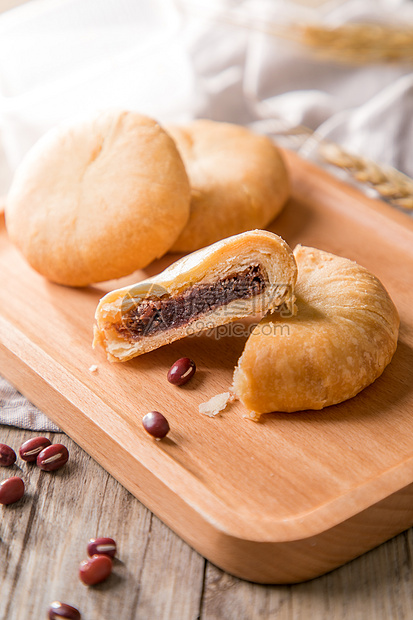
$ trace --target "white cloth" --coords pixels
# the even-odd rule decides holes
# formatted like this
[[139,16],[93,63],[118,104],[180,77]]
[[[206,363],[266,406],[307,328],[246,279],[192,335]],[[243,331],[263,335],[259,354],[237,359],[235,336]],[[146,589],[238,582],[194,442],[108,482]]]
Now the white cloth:
[[33,430],[59,431],[59,428],[33,405],[30,403],[4,379],[0,376],[0,424],[7,424]]
[[[184,122],[197,116],[248,125],[279,138],[294,127],[302,125],[316,131],[317,136],[335,141],[349,151],[395,167],[413,177],[413,67],[402,63],[349,65],[315,58],[305,47],[269,33],[272,28],[278,30],[303,22],[337,26],[349,22],[378,21],[413,26],[413,3],[408,0],[268,0],[107,0],[34,0],[0,16],[0,195],[7,193],[14,171],[31,145],[49,128],[73,115],[105,107],[125,107],[145,113],[163,122]],[[1,379],[0,384],[0,422],[51,430],[50,422]],[[287,145],[316,160],[317,141],[304,138],[290,138]]]

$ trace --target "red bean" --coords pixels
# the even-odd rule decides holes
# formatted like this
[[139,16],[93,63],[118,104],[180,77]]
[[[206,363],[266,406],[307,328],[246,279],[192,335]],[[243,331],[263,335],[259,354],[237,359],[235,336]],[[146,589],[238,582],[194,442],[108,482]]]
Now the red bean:
[[68,450],[64,445],[60,444],[53,444],[43,449],[38,455],[36,462],[39,468],[45,471],[53,471],[58,469],[65,465],[68,460],[69,456]]
[[116,553],[117,546],[115,541],[111,538],[103,537],[95,539],[94,538],[90,539],[87,548],[87,552],[90,557],[94,555],[106,555],[110,557],[114,557]]
[[195,362],[189,358],[184,357],[177,360],[171,367],[168,372],[167,376],[167,380],[174,385],[181,386],[187,383],[193,376],[195,374],[196,368]]
[[40,437],[35,437],[28,440],[21,445],[19,451],[19,455],[24,461],[28,462],[32,462],[36,461],[38,454],[45,448],[51,444],[51,442],[48,438],[39,436]]
[[15,463],[16,459],[16,454],[14,450],[9,446],[5,444],[1,443],[0,444],[0,465],[5,466],[10,466]]
[[79,576],[82,582],[87,585],[95,585],[107,579],[110,575],[112,571],[112,561],[110,557],[106,555],[99,555],[95,554],[90,558],[81,562],[79,569]]
[[48,612],[48,616],[49,620],[57,620],[61,619],[76,620],[81,620],[81,615],[79,611],[75,608],[67,604],[58,601],[54,601],[50,606]]
[[23,496],[25,488],[24,482],[21,478],[16,476],[5,480],[0,484],[0,504],[7,505],[17,502]]
[[170,429],[169,423],[165,417],[159,411],[153,411],[146,414],[142,419],[142,423],[146,431],[154,437],[160,439],[166,436]]

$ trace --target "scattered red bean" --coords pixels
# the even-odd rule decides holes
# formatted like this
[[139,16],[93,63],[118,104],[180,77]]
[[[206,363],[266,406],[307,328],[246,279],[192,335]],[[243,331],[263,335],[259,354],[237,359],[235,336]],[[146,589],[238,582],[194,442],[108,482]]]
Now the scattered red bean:
[[24,493],[25,487],[23,480],[19,477],[15,476],[5,480],[0,484],[0,504],[7,505],[17,502],[22,497]]
[[57,620],[61,619],[76,620],[81,620],[81,615],[79,611],[75,608],[67,604],[58,601],[54,601],[50,606],[48,612],[48,616],[49,620]]
[[94,538],[90,539],[87,548],[87,552],[90,557],[94,555],[106,555],[110,557],[114,557],[117,549],[116,542],[111,538],[103,537],[95,539]]
[[19,451],[19,455],[24,461],[28,462],[32,462],[36,461],[38,454],[46,447],[51,445],[51,441],[45,437],[35,437],[28,440],[21,445]]
[[160,439],[166,436],[170,429],[169,423],[165,417],[159,411],[153,411],[148,413],[143,417],[142,422],[145,430],[154,437]]
[[10,466],[15,463],[16,459],[16,454],[14,450],[9,446],[5,444],[1,443],[0,444],[0,465],[5,466]]
[[107,579],[110,575],[112,571],[112,561],[110,557],[106,555],[101,555],[95,554],[90,558],[81,562],[79,569],[79,576],[82,582],[87,585],[95,585]]
[[189,358],[184,357],[177,360],[171,367],[168,372],[167,376],[167,380],[172,384],[179,386],[186,384],[193,376],[195,374],[196,368],[195,362]]
[[39,468],[45,471],[53,471],[58,469],[65,465],[68,460],[69,456],[68,450],[64,445],[60,444],[52,444],[43,449],[38,455],[36,462]]

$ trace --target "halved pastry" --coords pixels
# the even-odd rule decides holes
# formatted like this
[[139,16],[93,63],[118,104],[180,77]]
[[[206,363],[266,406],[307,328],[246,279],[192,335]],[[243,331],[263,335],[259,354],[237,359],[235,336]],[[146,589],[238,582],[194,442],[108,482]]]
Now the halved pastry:
[[250,413],[251,418],[256,419],[262,414],[276,411],[289,412],[310,409],[318,409],[341,402],[354,396],[375,380],[389,363],[396,349],[399,323],[398,313],[389,295],[376,277],[355,262],[312,248],[297,246],[294,252],[298,268],[298,278],[295,290],[297,313],[287,319],[268,315],[256,327],[249,337],[234,373],[234,391]]
[[297,271],[293,254],[288,245],[278,236],[267,231],[254,230],[225,239],[182,258],[158,275],[132,286],[119,289],[111,292],[101,299],[97,308],[94,345],[98,343],[104,347],[110,360],[124,361],[184,337],[255,314],[263,314],[284,304],[291,308],[294,303],[293,294]]

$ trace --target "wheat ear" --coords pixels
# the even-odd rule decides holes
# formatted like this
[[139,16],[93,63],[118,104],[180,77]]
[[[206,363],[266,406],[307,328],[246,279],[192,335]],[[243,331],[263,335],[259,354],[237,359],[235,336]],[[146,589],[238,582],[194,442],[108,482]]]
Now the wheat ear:
[[395,205],[409,210],[413,210],[413,180],[399,171],[389,166],[382,166],[366,158],[354,155],[347,152],[335,143],[329,143],[325,142],[319,144],[319,152],[321,156],[326,162],[346,170],[358,181],[368,185],[376,190],[381,197],[387,201]]
[[338,61],[360,64],[375,62],[413,62],[413,27],[391,26],[369,23],[353,23],[331,28],[318,25],[306,25],[293,27],[289,31],[292,38],[309,47],[320,56]]

